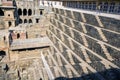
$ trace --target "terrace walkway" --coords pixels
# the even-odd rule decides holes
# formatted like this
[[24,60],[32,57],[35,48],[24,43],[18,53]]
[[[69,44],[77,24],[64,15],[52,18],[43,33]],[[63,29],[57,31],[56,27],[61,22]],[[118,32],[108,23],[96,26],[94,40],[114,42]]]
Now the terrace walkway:
[[48,37],[45,37],[41,38],[37,38],[31,39],[19,40],[15,40],[11,43],[10,48],[12,50],[26,49],[35,48],[45,47],[50,46],[50,41]]

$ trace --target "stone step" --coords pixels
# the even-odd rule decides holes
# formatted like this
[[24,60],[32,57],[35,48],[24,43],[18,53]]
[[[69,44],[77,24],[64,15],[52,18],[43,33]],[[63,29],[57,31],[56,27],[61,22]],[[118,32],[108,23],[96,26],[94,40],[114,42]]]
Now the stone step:
[[55,74],[56,76],[54,77],[60,77],[59,71],[58,71],[57,67],[54,67]]
[[104,27],[99,17],[100,16],[95,16],[98,22],[101,27]]
[[72,50],[76,49],[75,48],[71,39],[68,39]]
[[75,63],[71,54],[68,49],[67,53],[68,51],[68,56],[71,64],[75,64]]
[[85,49],[83,48],[81,48],[82,51],[86,61],[89,63],[91,63],[91,61]]
[[89,46],[87,41],[84,35],[82,33],[81,36],[83,40],[85,46],[88,47]]
[[73,76],[70,68],[67,64],[65,67],[66,67],[66,70],[69,78],[72,78]]
[[71,28],[70,27],[70,32],[72,37],[74,38],[74,34]]
[[87,34],[87,31],[84,23],[81,23],[81,26],[85,34],[86,32]]
[[105,45],[101,43],[99,43],[103,50],[105,55],[106,55],[107,59],[109,59],[111,62],[113,60],[112,56],[110,54],[107,49]]
[[83,13],[81,13],[81,15],[83,22],[86,22],[86,20]]
[[59,55],[57,55],[57,58],[59,66],[63,66],[61,59]]
[[97,30],[102,39],[107,42],[108,40],[107,39],[100,28],[97,28]]

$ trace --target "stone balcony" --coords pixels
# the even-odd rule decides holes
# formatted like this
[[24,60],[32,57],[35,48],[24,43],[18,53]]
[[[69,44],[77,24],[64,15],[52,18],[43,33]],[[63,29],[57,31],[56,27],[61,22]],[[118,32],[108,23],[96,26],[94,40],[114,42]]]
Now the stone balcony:
[[44,37],[40,38],[29,39],[21,40],[15,40],[11,43],[10,48],[12,50],[17,50],[24,49],[37,48],[46,47],[50,46],[50,41],[48,37]]

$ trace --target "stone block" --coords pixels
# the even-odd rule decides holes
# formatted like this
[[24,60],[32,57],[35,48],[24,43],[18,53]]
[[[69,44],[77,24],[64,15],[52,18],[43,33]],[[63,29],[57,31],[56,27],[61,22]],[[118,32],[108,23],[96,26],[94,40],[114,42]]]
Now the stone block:
[[57,22],[58,26],[57,27],[61,30],[63,31],[62,24],[59,22]]
[[64,23],[70,27],[72,27],[71,23],[69,18],[66,18],[66,23]]
[[93,27],[88,25],[85,25],[87,31],[87,35],[88,35],[97,39],[102,40],[96,28]]
[[58,20],[57,14],[54,14],[56,20],[57,18]]
[[74,35],[74,39],[81,44],[85,45],[84,44],[83,39],[82,38],[80,34],[81,33],[79,33],[75,31],[73,31]]
[[[74,65],[73,66],[81,76],[85,74],[84,73],[81,66],[77,63]],[[78,78],[78,80],[79,80],[79,79]]]
[[90,49],[94,52],[103,57],[106,58],[106,55],[105,55],[103,50],[100,45],[101,44],[96,43],[98,42],[90,38],[86,37],[86,39],[88,43],[89,46],[87,47]]
[[112,18],[105,17],[101,16],[99,16],[99,17],[101,21],[104,26],[105,29],[114,30],[112,31],[120,32],[120,26],[119,28],[120,24],[120,20],[119,20]]
[[[102,60],[100,59],[91,53],[90,51],[86,50],[87,54],[88,54],[90,59],[92,63],[96,61],[97,62]],[[100,56],[102,56],[101,54]],[[93,64],[93,66],[94,66],[94,65]]]
[[65,27],[65,33],[71,37],[72,37],[70,32],[70,28],[66,26]]
[[78,55],[78,56],[84,60],[85,60],[85,58],[82,51],[80,47],[82,47],[77,44],[78,43],[73,42],[73,46],[76,48],[73,50],[74,53]]
[[73,18],[71,12],[72,11],[66,10],[67,16],[69,18]]
[[53,13],[54,12],[54,8],[52,8]]
[[64,65],[60,67],[60,68],[67,78],[67,72],[65,66]]
[[62,9],[60,9],[60,14],[63,15],[64,15],[64,10]]
[[82,26],[79,22],[75,21],[73,21],[74,26],[75,24],[75,29],[81,32],[83,32]]
[[88,14],[84,13],[85,19],[86,19],[86,23],[89,24],[96,26],[100,26],[99,25],[95,16],[91,14]]
[[120,58],[119,55],[120,57],[120,51],[117,50],[113,48],[106,45],[106,47],[108,51],[108,52],[112,57],[115,61],[116,60]]
[[76,12],[74,11],[73,13],[75,17],[75,20],[82,22],[83,22],[80,12]]
[[105,66],[99,61],[92,61],[94,62],[90,63],[91,66],[99,72],[106,70]]
[[54,8],[56,9],[56,13],[59,14],[59,9],[58,8]]
[[63,16],[60,16],[59,14],[60,19],[59,20],[63,23],[64,23]]
[[120,34],[118,34],[110,32],[103,30],[103,32],[108,41],[108,43],[112,45],[113,46],[120,48]]

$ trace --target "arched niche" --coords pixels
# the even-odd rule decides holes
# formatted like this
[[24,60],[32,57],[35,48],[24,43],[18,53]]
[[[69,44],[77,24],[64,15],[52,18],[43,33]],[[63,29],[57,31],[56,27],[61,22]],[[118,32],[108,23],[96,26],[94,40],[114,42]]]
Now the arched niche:
[[43,11],[41,9],[40,11],[40,15],[43,15]]
[[29,19],[29,23],[32,23],[32,21],[33,20]]
[[20,34],[18,32],[17,34],[17,39],[19,39],[20,38]]
[[32,14],[32,10],[30,8],[28,11],[28,16],[31,16]]
[[0,56],[3,56],[1,57],[6,56],[6,52],[2,50],[1,52],[0,50]]
[[22,9],[19,8],[18,11],[18,15],[22,15]]
[[24,19],[24,23],[27,23],[27,19]]
[[10,27],[12,26],[12,22],[10,20],[8,23],[9,28]]
[[27,9],[23,9],[23,16],[26,16],[27,14]]

